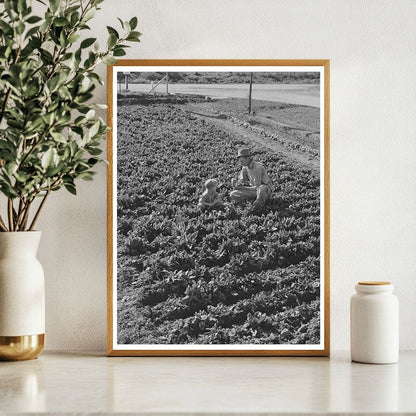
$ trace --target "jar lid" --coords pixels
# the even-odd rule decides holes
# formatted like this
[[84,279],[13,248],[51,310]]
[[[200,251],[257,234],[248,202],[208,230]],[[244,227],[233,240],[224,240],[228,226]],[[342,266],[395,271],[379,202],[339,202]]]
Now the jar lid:
[[360,285],[372,286],[379,285],[391,285],[391,282],[383,281],[361,281],[357,283]]
[[391,292],[394,290],[394,286],[390,282],[380,281],[364,281],[362,282],[358,282],[355,286],[356,291],[360,293],[370,294],[374,294],[384,292]]

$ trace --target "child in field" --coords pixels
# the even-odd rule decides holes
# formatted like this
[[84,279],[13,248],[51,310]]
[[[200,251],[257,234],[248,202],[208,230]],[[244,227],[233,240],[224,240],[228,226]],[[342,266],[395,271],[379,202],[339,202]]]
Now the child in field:
[[209,208],[218,208],[222,207],[222,203],[219,195],[217,191],[218,181],[214,179],[208,179],[205,183],[206,190],[204,191],[199,199],[198,204],[198,208],[203,211]]

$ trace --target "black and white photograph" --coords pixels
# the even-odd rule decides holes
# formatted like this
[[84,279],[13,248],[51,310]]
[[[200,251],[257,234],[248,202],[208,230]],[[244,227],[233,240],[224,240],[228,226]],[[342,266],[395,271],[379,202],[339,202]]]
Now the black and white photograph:
[[111,341],[113,351],[149,352],[171,351],[211,353],[266,355],[302,354],[326,355],[329,338],[325,332],[329,311],[328,274],[326,258],[329,205],[325,182],[327,171],[325,152],[327,108],[325,86],[325,60],[315,65],[192,66],[176,65],[147,66],[120,64],[112,68],[112,168],[112,256]]

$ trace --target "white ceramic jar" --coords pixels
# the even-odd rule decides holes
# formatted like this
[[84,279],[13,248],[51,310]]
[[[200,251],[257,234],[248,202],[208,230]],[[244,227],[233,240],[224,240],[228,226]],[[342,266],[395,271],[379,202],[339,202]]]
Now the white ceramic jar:
[[44,346],[45,320],[45,297],[43,269],[36,256],[41,235],[40,231],[29,231],[27,232],[0,232],[0,360],[23,360],[35,358],[39,355]]
[[357,293],[352,296],[350,305],[351,343],[351,360],[364,363],[383,364],[394,363],[398,361],[399,357],[399,310],[398,299],[393,293],[394,286],[389,282],[359,282],[355,287]]

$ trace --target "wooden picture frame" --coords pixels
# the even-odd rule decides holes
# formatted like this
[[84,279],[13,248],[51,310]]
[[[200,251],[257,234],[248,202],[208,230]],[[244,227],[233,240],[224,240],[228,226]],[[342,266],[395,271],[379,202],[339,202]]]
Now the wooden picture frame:
[[[329,143],[330,60],[120,60],[107,70],[108,119],[109,127],[107,157],[109,164],[107,177],[108,207],[107,356],[330,356],[330,333],[329,258],[330,254]],[[227,175],[233,169],[237,175],[240,168],[231,165],[240,147],[248,148],[260,161],[277,184],[263,206],[259,202],[259,186],[256,201],[235,205]],[[221,208],[198,208],[198,198],[203,191],[207,172],[218,177],[222,202]],[[236,228],[252,233],[239,238]],[[249,159],[249,169],[260,166]],[[202,251],[216,254],[206,258]],[[134,92],[140,89],[147,88],[147,93]]]

